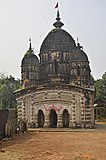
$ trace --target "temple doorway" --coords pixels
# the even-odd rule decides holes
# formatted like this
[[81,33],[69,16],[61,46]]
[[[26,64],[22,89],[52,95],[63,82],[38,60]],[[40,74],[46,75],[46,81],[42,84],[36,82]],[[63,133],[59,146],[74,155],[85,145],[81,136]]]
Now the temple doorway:
[[69,114],[67,110],[66,109],[63,111],[62,118],[63,126],[64,128],[68,128],[69,126]]
[[57,126],[57,115],[55,110],[53,108],[50,112],[49,119],[51,129],[52,128],[56,128]]
[[38,113],[38,127],[43,127],[44,125],[44,114],[42,110],[39,110]]

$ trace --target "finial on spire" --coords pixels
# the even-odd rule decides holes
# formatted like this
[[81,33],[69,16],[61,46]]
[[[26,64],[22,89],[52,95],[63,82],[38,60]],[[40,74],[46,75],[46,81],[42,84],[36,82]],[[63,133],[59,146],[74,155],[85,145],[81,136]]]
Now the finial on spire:
[[60,19],[59,8],[58,1],[55,7],[56,9],[57,7],[57,16],[56,20],[59,21]]
[[59,8],[58,1],[55,7],[56,9],[57,7],[57,15],[56,19],[57,21],[53,24],[56,28],[60,28],[64,25],[60,20],[61,18],[60,17]]
[[58,9],[57,12],[57,16],[56,20],[59,21],[60,21],[61,17],[60,19],[60,14]]
[[78,40],[78,36],[77,38],[77,44],[78,48],[83,49],[82,45],[81,47],[79,41]]
[[78,43],[78,36],[77,38],[77,45]]
[[77,46],[80,46],[80,43],[78,41],[78,36],[77,38]]
[[29,42],[30,42],[29,46],[29,50],[32,50],[31,42],[31,38],[29,38]]

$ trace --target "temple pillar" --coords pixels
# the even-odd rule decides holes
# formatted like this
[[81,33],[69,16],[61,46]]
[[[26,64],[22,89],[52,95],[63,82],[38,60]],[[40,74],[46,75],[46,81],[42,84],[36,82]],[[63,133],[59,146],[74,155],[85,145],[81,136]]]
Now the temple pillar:
[[73,127],[72,120],[72,114],[69,114],[69,128],[72,128]]
[[45,127],[49,128],[50,126],[49,119],[49,115],[45,115],[45,119],[44,126]]
[[57,127],[59,128],[63,127],[62,118],[62,114],[58,114],[57,117],[58,115],[57,120]]
[[37,129],[38,125],[38,115],[35,115],[35,126]]

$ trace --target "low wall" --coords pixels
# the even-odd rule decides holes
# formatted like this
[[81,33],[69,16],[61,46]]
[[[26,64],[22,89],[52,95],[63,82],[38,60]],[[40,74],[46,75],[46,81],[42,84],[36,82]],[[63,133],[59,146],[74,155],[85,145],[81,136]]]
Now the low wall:
[[4,138],[6,134],[5,132],[6,130],[6,124],[8,123],[12,125],[13,127],[13,135],[16,131],[17,125],[17,116],[16,109],[11,109],[7,110],[8,109],[4,110],[0,110],[0,139]]

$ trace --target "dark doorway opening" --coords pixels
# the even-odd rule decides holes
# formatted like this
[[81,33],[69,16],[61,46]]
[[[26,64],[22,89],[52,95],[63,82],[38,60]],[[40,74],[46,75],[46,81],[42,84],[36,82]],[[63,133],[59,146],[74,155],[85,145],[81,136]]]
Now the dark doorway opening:
[[57,126],[57,116],[56,111],[52,109],[50,112],[49,118],[50,124],[51,129],[52,128],[56,128]]
[[54,59],[53,64],[53,74],[58,74],[58,63],[56,59]]
[[42,110],[39,110],[38,113],[38,127],[43,127],[44,125],[44,114]]
[[64,128],[68,128],[69,126],[69,114],[67,110],[65,109],[63,112],[62,116],[63,126]]

